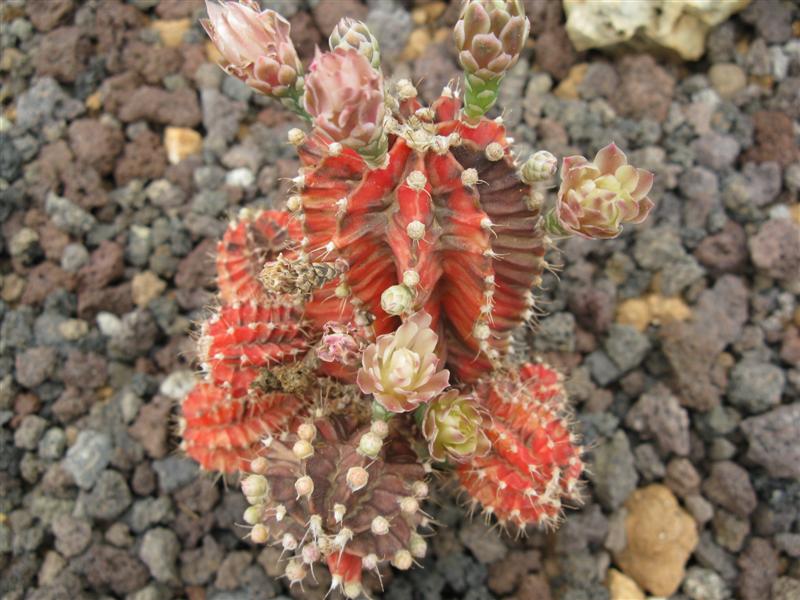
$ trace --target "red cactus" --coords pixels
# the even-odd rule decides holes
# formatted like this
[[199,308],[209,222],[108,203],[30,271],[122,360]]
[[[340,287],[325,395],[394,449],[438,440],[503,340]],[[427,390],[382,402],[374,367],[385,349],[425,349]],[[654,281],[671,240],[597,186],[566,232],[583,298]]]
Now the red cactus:
[[533,299],[529,291],[545,267],[546,235],[536,225],[540,208],[531,199],[531,187],[519,180],[502,123],[484,119],[475,127],[459,121],[460,102],[447,92],[427,110],[414,98],[407,98],[401,105],[386,168],[371,170],[355,151],[334,146],[320,135],[308,138],[298,147],[303,168],[302,217],[305,237],[301,246],[312,259],[345,259],[350,269],[342,275],[351,305],[373,317],[376,334],[394,330],[400,322],[381,305],[381,295],[390,287],[403,285],[410,290],[413,301],[404,312],[424,310],[440,322],[447,343],[448,365],[461,380],[472,381],[489,371],[508,352],[512,330],[530,317]]
[[279,364],[290,363],[304,356],[310,347],[309,339],[302,330],[303,322],[297,308],[278,301],[268,304],[259,304],[254,301],[224,306],[203,324],[199,344],[199,355],[203,365],[208,371],[212,382],[229,389],[234,398],[246,394],[251,384],[265,368]]
[[286,428],[292,419],[302,412],[303,404],[299,398],[285,393],[267,393],[254,390],[244,397],[232,397],[230,391],[206,382],[201,382],[196,385],[182,403],[182,424],[183,448],[189,456],[195,460],[206,470],[230,473],[248,469],[251,461],[257,454],[264,436]]
[[578,481],[583,469],[581,449],[571,431],[564,390],[560,374],[544,365],[526,364],[515,374],[499,377],[481,388],[483,403],[494,419],[486,431],[494,447],[488,455],[474,458],[458,467],[460,481],[473,500],[483,506],[485,512],[495,515],[501,523],[513,524],[521,528],[529,524],[553,526],[557,523],[564,500],[579,501]]

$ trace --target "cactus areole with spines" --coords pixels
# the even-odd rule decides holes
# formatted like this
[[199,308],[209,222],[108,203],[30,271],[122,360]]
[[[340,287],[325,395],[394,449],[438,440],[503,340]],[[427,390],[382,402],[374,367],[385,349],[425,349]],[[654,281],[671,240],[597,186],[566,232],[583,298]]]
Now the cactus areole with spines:
[[545,191],[556,183],[557,158],[543,150],[522,161],[515,156],[501,119],[485,116],[495,103],[500,82],[524,48],[530,25],[518,0],[467,0],[454,33],[465,72],[465,99],[449,85],[430,106],[423,105],[411,81],[384,82],[378,44],[364,23],[343,19],[331,36],[331,52],[318,54],[305,71],[292,46],[286,21],[250,0],[209,2],[207,29],[229,63],[221,65],[260,92],[277,99],[308,121],[309,130],[290,129],[287,140],[297,149],[301,166],[283,211],[243,208],[216,248],[219,307],[199,329],[198,356],[204,377],[183,401],[182,448],[207,470],[239,475],[249,507],[242,517],[253,541],[282,547],[287,581],[301,587],[316,563],[328,565],[334,589],[350,599],[364,595],[361,572],[411,568],[425,553],[431,520],[423,510],[433,469],[457,477],[474,507],[521,532],[529,525],[555,526],[567,505],[580,503],[581,447],[573,427],[560,373],[514,354],[512,335],[534,318],[534,291],[548,266],[545,256],[556,236],[615,237],[624,223],[640,223],[651,209],[652,174],[628,165],[624,153],[611,143],[592,161],[575,156],[564,159],[559,197],[549,204]]

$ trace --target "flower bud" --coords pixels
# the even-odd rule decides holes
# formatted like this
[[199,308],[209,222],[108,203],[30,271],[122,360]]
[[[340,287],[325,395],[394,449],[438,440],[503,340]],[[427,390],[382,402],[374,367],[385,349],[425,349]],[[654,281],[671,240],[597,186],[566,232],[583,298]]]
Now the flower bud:
[[304,496],[309,496],[313,493],[314,487],[314,483],[311,477],[307,476],[302,476],[295,481],[295,489],[297,493],[298,498]]
[[384,535],[388,534],[389,530],[389,523],[385,517],[381,516],[377,516],[372,519],[371,525],[371,532],[376,535]]
[[413,305],[413,293],[404,285],[395,285],[385,289],[381,296],[381,307],[387,314],[394,315],[400,315],[410,310]]
[[249,525],[255,525],[259,523],[263,517],[264,509],[263,504],[256,504],[248,507],[243,514],[243,518],[245,522]]
[[259,544],[263,544],[267,542],[269,538],[269,528],[262,524],[258,523],[251,528],[250,534],[250,538],[254,543]]
[[547,151],[537,151],[524,163],[520,169],[520,174],[522,181],[528,184],[532,184],[550,179],[557,172],[557,160],[555,156]]
[[329,45],[332,51],[339,48],[355,50],[366,58],[374,69],[380,68],[380,56],[379,43],[364,23],[355,19],[348,17],[344,17],[338,23],[329,37]]
[[268,489],[268,483],[266,478],[260,475],[250,475],[243,480],[241,485],[244,495],[248,498],[260,498],[264,496]]
[[370,431],[362,435],[359,441],[358,450],[360,453],[371,458],[375,458],[381,450],[383,445],[382,439],[377,435]]
[[202,19],[201,23],[214,44],[228,63],[226,70],[256,90],[267,95],[279,98],[299,95],[297,84],[302,85],[302,65],[290,38],[290,23],[273,10],[256,11],[252,4],[229,0],[219,3],[207,0],[206,5],[209,19]]
[[369,480],[369,475],[365,468],[359,467],[350,467],[346,475],[346,482],[351,491],[355,492],[365,487]]
[[487,112],[496,102],[500,80],[517,61],[530,29],[521,0],[467,0],[464,4],[460,17],[454,28],[454,35],[461,65],[465,72],[465,99],[464,112],[470,119],[477,119]]
[[313,456],[314,452],[313,445],[305,440],[301,439],[294,443],[292,450],[294,454],[298,459],[303,460]]

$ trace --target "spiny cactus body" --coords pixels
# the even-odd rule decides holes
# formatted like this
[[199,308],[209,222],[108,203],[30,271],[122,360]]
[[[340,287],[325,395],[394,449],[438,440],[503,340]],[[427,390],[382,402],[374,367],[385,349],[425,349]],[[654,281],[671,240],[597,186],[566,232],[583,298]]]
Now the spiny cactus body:
[[[242,472],[242,489],[250,505],[244,515],[251,541],[282,546],[288,582],[301,585],[315,563],[327,564],[333,576],[333,587],[352,599],[362,594],[361,573],[390,565],[408,570],[428,547],[419,530],[431,522],[419,506],[428,494],[427,473],[454,471],[473,503],[508,526],[555,525],[566,502],[580,501],[581,448],[573,432],[560,374],[541,364],[518,365],[512,346],[512,334],[533,318],[535,288],[548,266],[545,257],[553,236],[614,237],[625,223],[641,221],[650,210],[651,174],[630,167],[621,151],[610,144],[591,162],[578,156],[564,159],[562,186],[552,209],[546,196],[558,163],[550,152],[539,151],[523,162],[515,157],[501,119],[484,115],[496,102],[498,85],[523,48],[530,28],[519,0],[467,0],[454,33],[466,79],[463,106],[457,86],[447,86],[431,106],[423,106],[411,81],[384,83],[377,41],[362,22],[343,20],[330,38],[330,53],[320,53],[305,72],[289,43],[287,22],[247,0],[244,9],[230,1],[213,8],[206,26],[228,63],[227,70],[290,108],[310,124],[309,131],[289,130],[289,142],[297,148],[301,166],[284,211],[244,210],[230,226],[218,247],[217,270],[221,305],[200,329],[199,356],[205,379],[184,400],[184,448],[207,469]],[[238,32],[237,18],[249,21]]]

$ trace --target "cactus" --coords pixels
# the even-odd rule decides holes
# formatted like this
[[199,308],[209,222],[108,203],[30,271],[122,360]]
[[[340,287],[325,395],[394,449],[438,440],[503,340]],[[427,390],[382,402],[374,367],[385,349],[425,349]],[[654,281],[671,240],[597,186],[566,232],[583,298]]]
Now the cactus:
[[[512,334],[533,319],[535,289],[549,265],[545,258],[555,236],[615,237],[623,224],[639,222],[650,212],[652,175],[629,166],[622,152],[610,144],[591,162],[579,156],[563,160],[561,190],[549,210],[546,192],[557,172],[557,158],[544,150],[518,161],[500,118],[488,119],[501,79],[521,53],[530,27],[518,0],[467,0],[455,31],[466,82],[464,103],[450,85],[430,107],[423,106],[411,81],[401,80],[389,90],[380,72],[378,43],[363,23],[343,19],[331,36],[331,52],[319,53],[305,75],[292,78],[291,89],[243,78],[254,88],[309,118],[310,130],[291,129],[287,134],[302,163],[284,211],[244,210],[230,226],[218,248],[217,269],[221,306],[200,329],[199,357],[205,376],[183,403],[185,448],[204,468],[243,473],[242,488],[250,506],[244,516],[254,543],[280,543],[286,555],[285,576],[292,585],[302,583],[316,562],[328,564],[336,588],[349,598],[362,595],[361,573],[388,564],[405,570],[425,554],[426,544],[418,529],[431,523],[419,506],[428,493],[427,472],[453,472],[476,506],[508,527],[555,526],[567,502],[578,503],[583,464],[560,374],[542,364],[518,364],[512,349]],[[213,6],[211,35],[229,61],[239,60],[237,76],[251,72],[241,58],[253,49],[247,43],[235,57],[227,45],[241,43],[233,29],[239,17],[250,21],[241,32],[256,31],[269,60],[290,62],[288,30],[272,11],[259,12],[248,0],[246,11],[229,2]],[[292,63],[292,74],[304,73],[301,65]]]

